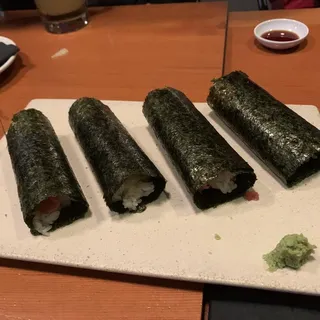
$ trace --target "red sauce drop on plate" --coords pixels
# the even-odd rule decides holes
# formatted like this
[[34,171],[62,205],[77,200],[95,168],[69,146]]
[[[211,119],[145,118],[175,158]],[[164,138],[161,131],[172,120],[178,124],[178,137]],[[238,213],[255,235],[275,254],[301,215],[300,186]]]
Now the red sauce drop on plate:
[[299,39],[299,37],[297,34],[290,31],[282,30],[273,30],[266,32],[261,35],[262,38],[269,40],[281,42],[292,41]]
[[244,198],[248,201],[258,201],[259,199],[259,195],[255,190],[251,189],[249,190],[245,193]]

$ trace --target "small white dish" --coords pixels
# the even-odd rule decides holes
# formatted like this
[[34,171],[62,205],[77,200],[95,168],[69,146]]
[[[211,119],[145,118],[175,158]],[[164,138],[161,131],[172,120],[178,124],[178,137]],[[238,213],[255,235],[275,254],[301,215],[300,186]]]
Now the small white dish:
[[[4,64],[0,66],[0,74],[4,71],[13,63],[16,58],[17,55],[13,55],[15,56],[10,57]],[[15,42],[8,38],[1,36],[0,37],[0,42],[4,43],[8,45],[13,44],[11,45],[16,45]]]
[[[255,37],[259,43],[268,48],[278,50],[282,50],[292,48],[298,45],[305,40],[308,35],[309,31],[308,27],[303,23],[299,21],[290,19],[273,19],[262,22],[255,27],[254,32]],[[294,33],[299,37],[295,40],[285,41],[276,41],[263,38],[262,36],[266,33],[273,31],[282,31]]]

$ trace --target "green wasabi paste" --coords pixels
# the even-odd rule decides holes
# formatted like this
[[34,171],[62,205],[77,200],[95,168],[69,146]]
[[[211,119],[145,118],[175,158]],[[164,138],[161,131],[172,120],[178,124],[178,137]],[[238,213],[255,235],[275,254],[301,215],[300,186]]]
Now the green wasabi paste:
[[215,240],[221,240],[221,236],[219,234],[215,234],[214,238],[215,236]]
[[309,243],[307,238],[302,234],[289,234],[282,238],[280,242],[277,244],[276,248],[269,253],[263,256],[269,267],[269,271],[276,271],[277,269],[288,268],[297,270],[308,261],[310,260],[316,246]]

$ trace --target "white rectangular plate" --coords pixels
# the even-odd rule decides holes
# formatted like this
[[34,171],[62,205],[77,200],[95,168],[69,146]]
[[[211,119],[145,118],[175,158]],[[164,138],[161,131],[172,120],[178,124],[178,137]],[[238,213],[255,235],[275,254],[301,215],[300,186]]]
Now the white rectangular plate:
[[[168,200],[164,194],[143,213],[119,217],[110,213],[104,202],[98,185],[78,145],[68,124],[68,110],[74,100],[34,100],[27,106],[42,111],[50,120],[57,133],[90,205],[92,216],[56,231],[49,237],[33,237],[23,221],[16,189],[15,181],[5,139],[0,142],[0,257],[96,269],[117,272],[195,281],[259,287],[318,294],[320,293],[320,249],[316,251],[315,260],[306,264],[300,271],[282,270],[272,273],[268,272],[262,255],[270,251],[284,235],[291,233],[303,233],[311,243],[320,246],[320,178],[319,173],[291,190],[284,187],[248,149],[219,121],[213,119],[214,115],[205,103],[199,103],[195,105],[234,148],[255,170],[258,177],[255,189],[260,195],[260,201],[247,201],[240,199],[204,212],[196,209],[181,180],[149,132],[147,123],[142,113],[142,102],[105,101],[111,108],[151,159],[158,167],[168,181],[166,189],[171,196]],[[312,106],[290,106],[298,113],[319,128],[320,120],[318,110]],[[220,234],[221,240],[215,240],[215,234]]]

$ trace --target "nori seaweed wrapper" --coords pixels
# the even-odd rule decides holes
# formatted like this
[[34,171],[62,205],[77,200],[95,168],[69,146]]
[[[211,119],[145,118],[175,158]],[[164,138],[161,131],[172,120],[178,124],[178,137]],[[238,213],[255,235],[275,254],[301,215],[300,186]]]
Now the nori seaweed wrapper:
[[6,136],[7,140],[8,148],[17,184],[17,188],[24,220],[34,235],[40,235],[34,228],[33,223],[34,212],[39,204],[50,197],[68,196],[71,201],[70,205],[61,209],[59,218],[55,221],[50,231],[69,224],[76,220],[84,217],[88,209],[88,205],[61,146],[57,136],[50,122],[40,111],[33,109],[28,109],[15,114]]
[[[243,195],[256,182],[256,177],[253,170],[236,152],[214,128],[183,93],[175,89],[169,87],[151,91],[146,98],[143,107],[143,112],[150,126],[168,154],[177,170],[179,172],[193,197],[194,202],[199,209],[206,209],[224,203]],[[234,181],[238,187],[229,193],[223,193],[219,189],[207,188],[209,182],[224,172],[229,172],[235,176]]]
[[209,105],[226,123],[236,133],[241,137],[244,141],[271,170],[289,187],[291,187],[309,176],[320,170],[320,131],[315,127],[268,93],[262,88],[255,83],[244,73],[240,71],[235,71],[227,75],[213,81],[207,101]]
[[[132,212],[140,212],[145,210],[147,204],[157,199],[165,188],[166,182],[163,176],[156,167],[138,145],[126,129],[108,106],[104,105],[101,101],[91,98],[83,97],[74,102],[69,111],[69,123],[99,183],[103,193],[105,202],[111,210],[119,213]],[[122,201],[115,201],[114,196],[119,189],[127,180],[135,176],[145,176],[154,186],[154,191],[149,195],[141,198],[142,201],[136,210],[129,210],[123,206]]]

